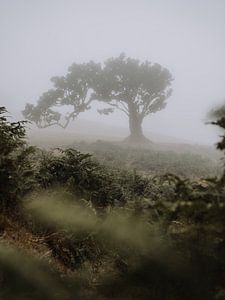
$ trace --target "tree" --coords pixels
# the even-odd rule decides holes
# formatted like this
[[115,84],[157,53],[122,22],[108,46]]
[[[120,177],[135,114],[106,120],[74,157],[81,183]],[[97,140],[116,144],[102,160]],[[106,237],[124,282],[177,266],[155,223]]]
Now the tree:
[[99,77],[98,83],[95,87],[95,94],[93,97],[108,104],[112,107],[101,110],[98,112],[105,114],[112,113],[114,109],[118,109],[126,114],[129,120],[130,135],[127,139],[127,141],[136,143],[139,142],[144,142],[147,140],[144,136],[142,130],[142,122],[145,117],[150,114],[162,110],[166,105],[167,98],[171,95],[172,89],[170,88],[172,77],[169,71],[158,64],[151,64],[149,61],[141,62],[139,60],[128,58],[122,53],[118,58],[113,58],[109,59],[105,62]]
[[[217,120],[212,121],[212,124],[215,125],[219,126],[222,130],[225,130],[225,105],[223,105],[223,106],[218,109],[217,109],[210,114]],[[225,137],[224,133],[221,137],[221,141],[217,143],[217,148],[220,150],[225,151]]]
[[[31,104],[27,104],[23,113],[28,120],[35,122],[38,127],[42,128],[54,125],[58,125],[64,128],[81,113],[89,109],[92,101],[97,100],[108,104],[107,108],[97,111],[104,114],[112,113],[115,109],[119,109],[127,115],[129,119],[130,136],[127,140],[135,143],[146,141],[142,131],[142,124],[143,120],[147,115],[157,112],[165,107],[167,98],[171,95],[171,86],[172,77],[169,71],[158,64],[152,64],[147,61],[141,63],[139,60],[128,58],[122,53],[119,57],[106,60],[103,65],[92,62],[85,64],[73,64],[68,70],[68,75],[61,77],[53,77],[54,88],[43,94],[38,101],[36,106]],[[53,109],[58,106],[70,106],[73,110],[64,116],[56,110]]]
[[[220,135],[221,139],[217,144],[217,149],[218,149],[224,152],[225,155],[225,132],[224,134],[225,126],[225,104],[219,108],[215,110],[210,113],[211,117],[213,117],[214,120],[211,123],[211,124],[216,125],[221,129],[223,130],[223,134],[221,137]],[[225,169],[220,182],[223,186],[225,183]]]
[[[54,77],[50,80],[54,83],[54,87],[43,94],[38,100],[37,105],[27,104],[23,112],[24,117],[33,122],[40,128],[45,128],[50,126],[57,125],[63,128],[67,127],[71,120],[74,120],[80,113],[90,109],[91,97],[91,90],[97,77],[97,75],[100,70],[100,66],[92,62],[84,64],[73,64],[69,67],[67,76],[58,77]],[[69,105],[70,111],[63,115],[62,113],[58,112],[55,108]]]

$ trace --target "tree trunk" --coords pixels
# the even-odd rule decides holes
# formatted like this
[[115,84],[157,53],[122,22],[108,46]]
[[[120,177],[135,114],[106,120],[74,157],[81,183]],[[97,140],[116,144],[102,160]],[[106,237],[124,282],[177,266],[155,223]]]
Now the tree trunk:
[[129,122],[130,136],[125,139],[125,142],[130,142],[128,143],[136,144],[141,143],[141,144],[150,142],[143,134],[142,127],[143,117],[138,113],[136,108],[135,107],[130,105],[129,108]]

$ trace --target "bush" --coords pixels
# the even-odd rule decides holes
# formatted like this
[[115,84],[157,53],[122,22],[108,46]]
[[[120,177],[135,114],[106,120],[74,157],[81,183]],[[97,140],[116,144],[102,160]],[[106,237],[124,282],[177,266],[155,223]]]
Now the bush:
[[32,176],[33,172],[31,166],[31,155],[34,151],[34,147],[28,147],[25,142],[25,122],[9,122],[5,115],[7,111],[4,107],[0,107],[0,199],[1,205],[0,210],[6,212],[14,212],[17,207],[20,200],[27,192],[31,190],[34,182]]

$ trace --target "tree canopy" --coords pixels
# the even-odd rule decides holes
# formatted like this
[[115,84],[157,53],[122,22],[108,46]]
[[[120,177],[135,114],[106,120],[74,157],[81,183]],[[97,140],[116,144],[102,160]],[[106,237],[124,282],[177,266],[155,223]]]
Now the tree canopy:
[[[147,115],[162,110],[166,105],[166,101],[172,92],[171,85],[173,78],[169,71],[158,64],[153,64],[148,61],[142,62],[138,60],[127,57],[122,53],[119,57],[106,60],[103,64],[98,64],[92,61],[88,63],[80,64],[73,64],[68,70],[67,75],[60,77],[54,77],[51,79],[54,84],[53,88],[43,94],[39,99],[36,105],[31,104],[27,104],[23,113],[28,120],[35,122],[38,127],[42,128],[54,125],[58,125],[64,128],[82,112],[90,109],[92,101],[96,100],[106,103],[107,107],[97,111],[104,114],[112,113],[116,108],[126,114],[129,120],[130,135],[129,139],[134,142],[138,142],[145,139],[142,132],[142,124],[143,120]],[[71,110],[63,116],[56,108],[63,106],[70,106]]]
[[[29,120],[35,122],[38,127],[43,128],[50,126],[57,125],[63,128],[66,128],[70,122],[76,118],[80,113],[90,109],[90,105],[92,100],[90,92],[93,86],[101,67],[93,62],[81,64],[73,63],[68,69],[66,76],[57,76],[50,79],[55,84],[53,88],[42,94],[36,105],[31,104],[27,104],[22,114]],[[69,106],[70,110],[64,115],[56,110],[57,107],[61,107],[64,106]]]
[[108,113],[113,112],[114,109],[118,109],[126,114],[129,119],[130,136],[131,140],[142,140],[143,137],[141,125],[144,118],[150,114],[162,110],[166,105],[166,99],[170,96],[172,91],[171,87],[172,76],[169,71],[158,64],[152,64],[148,61],[142,62],[136,59],[128,58],[122,53],[118,58],[112,58],[107,60],[104,64],[101,71],[97,85],[95,87],[95,94],[93,97],[108,104],[111,108],[98,111],[101,113]]
[[[211,112],[211,116],[213,119],[213,121],[211,122],[213,125],[217,125],[223,132],[223,134],[219,137],[221,138],[219,142],[217,144],[217,149],[221,150],[225,155],[225,104],[222,105],[222,106]],[[224,171],[223,175],[220,181],[221,182],[223,186],[225,183],[225,171]],[[225,166],[225,163],[224,164]]]

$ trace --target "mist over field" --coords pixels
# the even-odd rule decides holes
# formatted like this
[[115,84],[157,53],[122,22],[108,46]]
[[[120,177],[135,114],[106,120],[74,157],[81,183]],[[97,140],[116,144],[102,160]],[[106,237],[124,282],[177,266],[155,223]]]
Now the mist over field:
[[[224,99],[225,91],[224,79],[225,75],[225,3],[221,0],[177,1],[154,1],[148,0],[134,1],[90,1],[68,0],[64,1],[54,0],[43,1],[11,0],[7,1],[1,0],[0,5],[0,36],[1,40],[0,57],[1,67],[0,71],[1,85],[0,93],[1,101],[13,115],[23,119],[21,112],[27,102],[35,104],[41,94],[53,86],[49,79],[53,76],[62,76],[66,74],[68,67],[74,62],[79,63],[91,61],[101,62],[110,57],[116,57],[122,52],[131,57],[158,63],[169,69],[174,79],[172,83],[173,94],[167,101],[167,107],[163,110],[145,118],[143,125],[144,131],[171,137],[192,143],[213,145],[218,139],[218,131],[210,125],[205,125],[207,115],[210,110]],[[78,119],[101,123],[118,128],[128,128],[127,117],[118,111],[109,116],[99,115],[96,111],[100,104],[94,102],[92,109],[79,115]]]
[[0,292],[0,299],[7,300],[96,300],[225,300],[225,8],[225,0],[0,0]]

